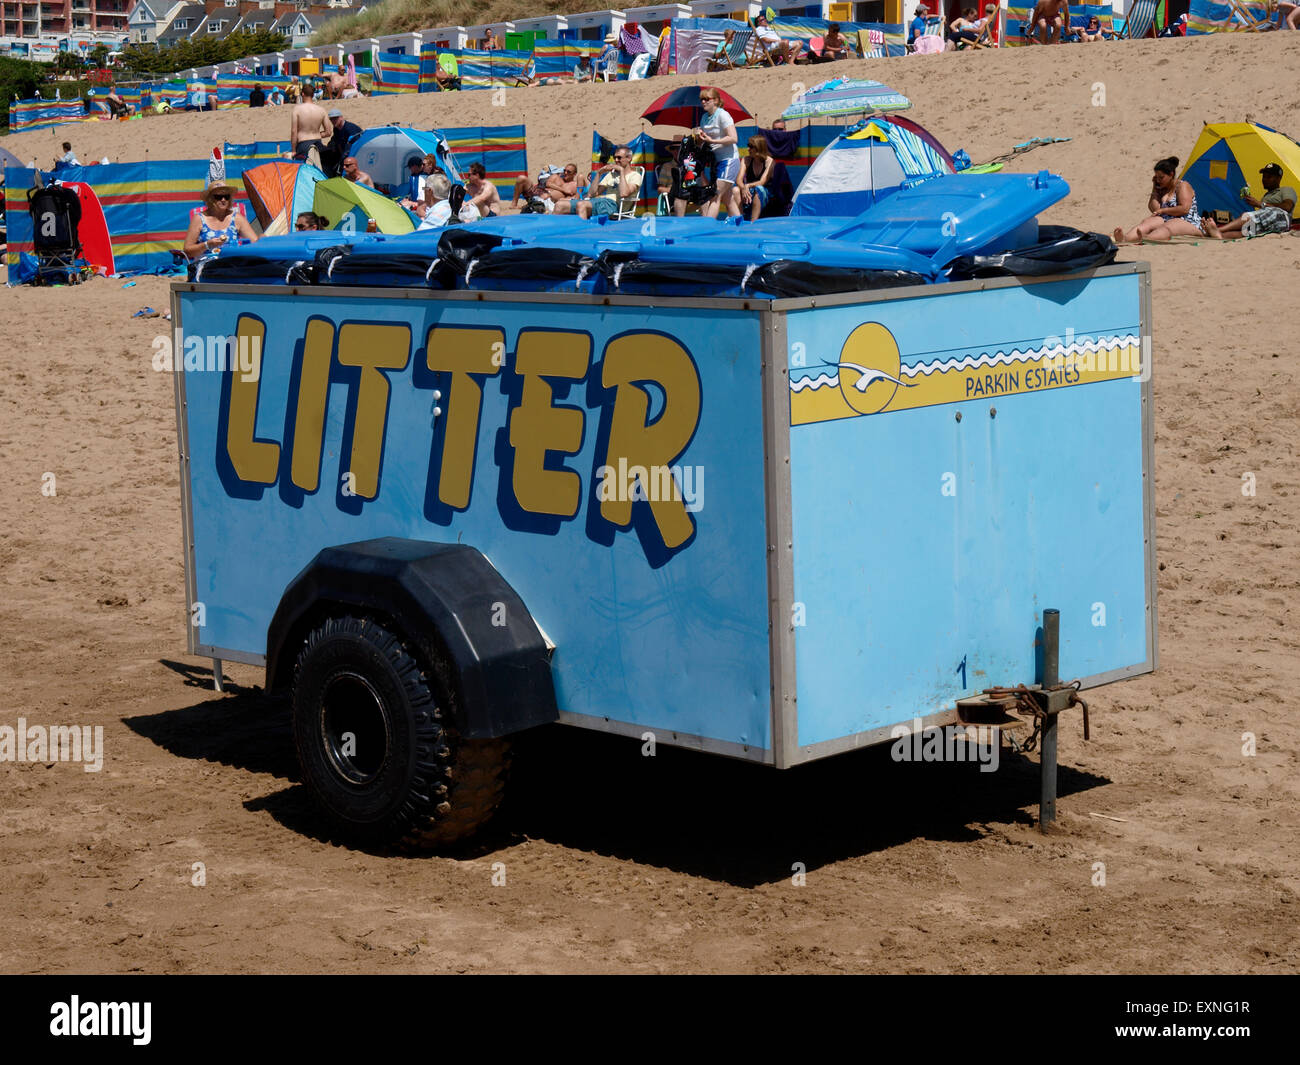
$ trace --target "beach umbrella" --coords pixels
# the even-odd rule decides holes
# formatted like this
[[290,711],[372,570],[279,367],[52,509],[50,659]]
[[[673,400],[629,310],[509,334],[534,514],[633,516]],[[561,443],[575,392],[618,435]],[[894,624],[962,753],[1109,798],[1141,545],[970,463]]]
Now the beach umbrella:
[[397,203],[370,189],[343,178],[332,178],[317,182],[313,192],[313,210],[330,221],[330,228],[350,233],[365,232],[370,219],[374,219],[380,233],[401,234],[413,232],[419,223],[419,219]]
[[289,161],[274,161],[245,170],[241,176],[251,205],[265,235],[270,235],[287,232],[299,213],[314,210],[314,186],[325,178],[325,174],[314,166]]
[[875,80],[835,78],[819,84],[799,95],[780,117],[786,120],[793,120],[856,115],[906,110],[912,106],[908,98]]
[[[699,97],[702,86],[685,86],[666,93],[649,106],[640,117],[655,125],[677,126],[692,129],[700,125],[705,113]],[[725,91],[717,89],[722,107],[736,122],[753,117],[743,106]]]
[[385,186],[394,191],[403,189],[408,179],[407,161],[414,156],[434,155],[451,181],[460,181],[460,174],[453,161],[445,139],[440,133],[395,126],[369,128],[358,136],[351,146],[351,155],[357,159],[360,169],[369,174],[377,186]]

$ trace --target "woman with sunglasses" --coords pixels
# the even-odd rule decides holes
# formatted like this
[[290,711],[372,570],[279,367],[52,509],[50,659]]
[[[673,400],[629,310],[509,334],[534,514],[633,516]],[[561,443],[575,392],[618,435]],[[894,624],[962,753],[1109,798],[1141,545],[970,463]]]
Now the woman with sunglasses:
[[203,208],[192,215],[184,246],[185,254],[192,260],[217,251],[223,246],[236,244],[240,239],[250,242],[256,242],[258,238],[243,215],[234,209],[234,189],[222,182],[209,185],[204,194]]

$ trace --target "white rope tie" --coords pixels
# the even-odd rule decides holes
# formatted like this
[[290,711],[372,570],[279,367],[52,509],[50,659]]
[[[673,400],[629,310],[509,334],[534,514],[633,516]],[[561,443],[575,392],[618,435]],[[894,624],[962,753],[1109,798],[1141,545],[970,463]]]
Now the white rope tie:
[[475,267],[479,260],[476,258],[470,261],[466,269],[465,282],[468,285]]
[[575,281],[575,289],[579,289],[589,270],[591,264],[585,262],[581,267]]
[[621,274],[625,264],[620,262],[615,267],[613,278],[614,286],[616,290],[620,287]]
[[289,284],[291,276],[294,270],[305,265],[306,260],[300,260],[293,263],[286,272],[285,279],[285,284]]
[[430,280],[431,276],[439,261],[439,260],[435,258],[431,260],[428,270],[426,271],[425,278],[427,284]]
[[742,279],[740,286],[743,294],[746,288],[750,278],[755,270],[758,269],[758,263],[750,263],[747,267]]

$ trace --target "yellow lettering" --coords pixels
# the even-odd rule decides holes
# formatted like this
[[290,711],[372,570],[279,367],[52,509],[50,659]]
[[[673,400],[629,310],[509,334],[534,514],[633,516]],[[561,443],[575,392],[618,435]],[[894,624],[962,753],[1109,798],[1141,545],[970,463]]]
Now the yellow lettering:
[[548,451],[576,454],[581,448],[585,417],[580,409],[552,406],[553,392],[547,377],[581,380],[587,373],[591,355],[591,338],[583,333],[525,330],[518,336],[515,370],[523,379],[520,403],[510,415],[509,442],[515,451],[512,484],[517,503],[526,512],[567,517],[576,516],[581,502],[581,479],[577,472],[544,468]]
[[[695,432],[701,408],[701,391],[698,373],[688,353],[671,338],[656,334],[632,334],[615,339],[606,348],[602,369],[602,385],[616,389],[605,461],[606,466],[617,466],[621,458],[630,467],[670,466],[680,455]],[[686,542],[694,533],[694,524],[677,492],[672,499],[655,498],[648,483],[641,484],[665,547],[672,549]],[[632,491],[599,502],[603,519],[623,528],[631,523]],[[665,396],[664,409],[653,425],[647,423],[650,395],[638,382],[651,381],[661,386]]]
[[383,370],[401,370],[408,364],[410,352],[410,328],[406,325],[386,325],[347,323],[339,329],[338,358],[340,365],[359,368],[360,372],[357,386],[355,415],[348,471],[355,476],[355,495],[365,499],[374,499],[378,489],[378,478],[383,449],[390,385]]
[[429,331],[426,346],[426,363],[430,371],[451,373],[451,379],[447,394],[442,403],[445,421],[442,457],[438,485],[438,500],[446,506],[463,509],[469,504],[482,398],[482,382],[473,375],[493,376],[499,373],[502,360],[498,356],[504,349],[504,332],[497,328],[461,328],[436,326]]
[[236,476],[244,482],[270,485],[276,481],[280,450],[278,443],[255,440],[257,410],[266,324],[251,316],[241,315],[237,321],[236,344],[251,355],[247,372],[237,365],[231,370],[229,408],[227,422],[227,453]]
[[319,479],[331,360],[335,330],[331,322],[316,318],[308,322],[304,340],[291,463],[291,480],[294,485],[308,492],[316,491]]

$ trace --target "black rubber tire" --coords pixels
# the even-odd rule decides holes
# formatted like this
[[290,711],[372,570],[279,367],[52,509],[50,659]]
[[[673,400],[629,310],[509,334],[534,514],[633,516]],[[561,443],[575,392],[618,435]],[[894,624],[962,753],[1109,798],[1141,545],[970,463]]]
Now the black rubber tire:
[[[370,618],[345,616],[327,619],[308,636],[296,662],[293,689],[293,730],[303,779],[322,809],[345,836],[366,842],[430,850],[463,841],[482,828],[502,800],[510,750],[507,740],[462,740],[449,723],[447,678],[427,671],[398,636]],[[338,742],[351,731],[352,743]]]

